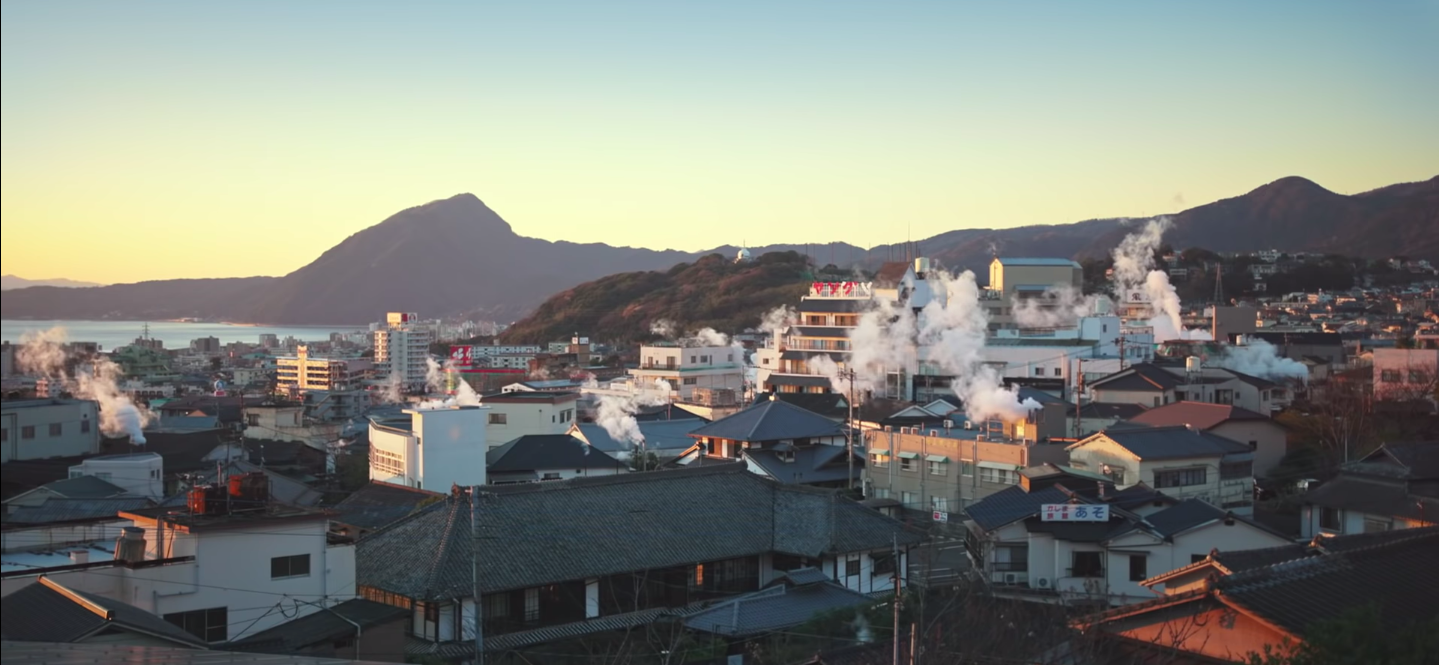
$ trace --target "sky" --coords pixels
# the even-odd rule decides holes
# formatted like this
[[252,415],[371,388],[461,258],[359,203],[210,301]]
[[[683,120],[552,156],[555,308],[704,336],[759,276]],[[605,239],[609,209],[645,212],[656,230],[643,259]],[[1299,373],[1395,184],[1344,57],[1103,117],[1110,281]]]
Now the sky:
[[722,245],[844,241],[867,247],[961,228],[1013,226],[1171,212],[1239,194],[1287,175],[1302,175],[1336,192],[1351,193],[1439,175],[1439,1],[1126,2],[796,1],[365,2],[353,0],[202,2],[5,0],[0,11],[0,191],[0,270],[31,278],[69,278],[110,283],[154,279],[286,274],[338,242],[404,208],[469,191],[482,199],[524,236],[694,251]]

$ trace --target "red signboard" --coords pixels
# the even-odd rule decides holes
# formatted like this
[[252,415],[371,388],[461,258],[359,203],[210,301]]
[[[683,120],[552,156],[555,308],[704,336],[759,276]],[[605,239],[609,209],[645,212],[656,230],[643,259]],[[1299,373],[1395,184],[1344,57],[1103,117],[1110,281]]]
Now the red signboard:
[[458,346],[451,346],[450,350],[449,359],[451,364],[456,367],[470,367],[473,363],[473,346]]

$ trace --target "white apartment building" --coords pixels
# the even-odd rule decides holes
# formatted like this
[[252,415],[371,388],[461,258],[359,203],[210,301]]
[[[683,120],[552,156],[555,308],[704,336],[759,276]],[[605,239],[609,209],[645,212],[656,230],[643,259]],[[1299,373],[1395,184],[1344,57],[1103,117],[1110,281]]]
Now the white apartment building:
[[0,578],[0,595],[6,595],[35,582],[41,574],[72,589],[127,603],[171,621],[207,642],[216,643],[242,638],[355,597],[354,543],[330,541],[325,513],[281,508],[244,513],[192,514],[174,509],[154,508],[118,513],[128,523],[120,537],[94,541],[54,542],[44,551],[6,552],[0,557],[6,571]]
[[393,373],[399,373],[401,384],[412,387],[424,386],[428,368],[429,346],[433,340],[433,329],[429,322],[422,322],[416,313],[388,312],[385,324],[377,325],[374,331],[374,364],[380,379],[387,379]]
[[[486,437],[489,447],[497,447],[522,436],[553,434],[565,434],[576,421],[580,394],[576,392],[526,391],[513,391],[487,394],[481,397],[481,405],[487,409],[485,420]],[[437,491],[442,489],[430,486]]]
[[469,486],[486,484],[487,420],[491,406],[452,406],[429,409],[406,409],[400,417],[371,420],[369,430],[370,452],[370,480],[443,492],[454,485]]
[[87,400],[50,398],[46,399],[3,401],[0,405],[0,462],[93,454],[99,451],[100,436],[98,402]]
[[158,453],[107,454],[89,458],[69,468],[69,478],[75,478],[85,476],[91,476],[113,484],[136,496],[146,497],[157,502],[164,499],[164,485],[163,458]]
[[640,368],[628,370],[636,385],[649,387],[662,380],[669,383],[678,401],[690,401],[698,388],[730,390],[742,395],[744,387],[744,361],[742,348],[733,346],[691,346],[676,344],[659,344],[640,347]]

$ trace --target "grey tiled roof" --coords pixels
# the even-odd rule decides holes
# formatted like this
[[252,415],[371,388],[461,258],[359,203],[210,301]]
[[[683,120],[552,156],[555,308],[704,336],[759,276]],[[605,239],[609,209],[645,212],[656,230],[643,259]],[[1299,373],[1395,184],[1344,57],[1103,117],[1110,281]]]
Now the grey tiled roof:
[[1179,377],[1163,369],[1147,362],[1131,366],[1126,370],[1104,377],[1091,384],[1091,388],[1109,390],[1136,391],[1162,391],[1172,389],[1180,385]]
[[65,498],[80,499],[87,499],[108,498],[126,494],[126,490],[111,483],[89,475],[54,481],[46,484],[42,487]]
[[1411,479],[1432,479],[1439,478],[1439,442],[1421,442],[1423,443],[1387,444],[1383,446],[1382,450],[1405,467],[1408,472],[1407,477]]
[[841,426],[833,420],[780,400],[768,400],[753,405],[726,418],[714,422],[691,433],[692,437],[706,437],[753,442],[773,441],[788,439],[836,436],[843,434]]
[[[897,536],[901,545],[916,543],[920,537],[905,530],[899,522],[829,491],[783,485],[748,472],[741,464],[484,488],[480,501],[481,586],[485,593],[775,552],[806,556],[887,548]],[[419,599],[452,599],[472,596],[471,517],[467,498],[460,496],[431,505],[357,543],[357,583]]]
[[[668,454],[679,454],[696,442],[688,435],[708,422],[697,417],[670,420],[637,421],[637,426],[644,439],[646,450],[650,452],[668,452]],[[629,443],[615,440],[602,426],[592,423],[578,424],[579,433],[596,449],[609,453],[630,452],[632,447]]]
[[[794,462],[784,462],[775,451],[758,449],[746,450],[745,456],[777,480],[787,484],[809,484],[842,481],[850,477],[846,447],[824,444],[794,448]],[[864,465],[863,454],[857,451],[854,462],[854,474],[856,478],[861,475]]]
[[1367,547],[1356,547],[1322,556],[1309,556],[1252,569],[1221,578],[1214,587],[1228,599],[1297,634],[1303,634],[1314,622],[1336,618],[1348,610],[1382,598],[1378,606],[1385,625],[1398,625],[1439,616],[1439,603],[1434,592],[1439,586],[1439,534],[1439,527],[1428,527]]
[[1162,535],[1169,537],[1190,529],[1226,517],[1227,512],[1207,502],[1196,499],[1188,499],[1150,515],[1144,519]]
[[399,520],[412,512],[422,503],[443,495],[428,491],[378,482],[371,482],[332,507],[335,514],[333,521],[365,529],[377,529]]
[[37,506],[20,506],[4,518],[6,522],[20,524],[45,524],[50,523],[115,518],[118,512],[139,509],[151,506],[153,502],[144,497],[124,497],[89,499],[76,499],[51,497]]
[[1402,481],[1384,481],[1342,475],[1308,491],[1303,497],[1303,502],[1312,505],[1356,511],[1374,515],[1415,519],[1433,520],[1435,515],[1439,515],[1439,498],[1414,495]]
[[[1131,429],[1107,430],[1101,433],[1143,460],[1175,459],[1207,457],[1220,457],[1226,455],[1252,452],[1247,445],[1209,432],[1197,431],[1182,426],[1170,427],[1151,427]],[[1083,445],[1082,442],[1071,447]]]
[[[114,626],[187,646],[205,648],[205,642],[155,615],[128,604],[63,587],[45,578],[41,579],[0,599],[0,613],[4,618],[0,633],[3,639],[34,642],[74,642]],[[59,589],[64,589],[79,598],[78,602]]]
[[1031,493],[1018,486],[1012,486],[987,497],[969,507],[967,512],[970,518],[986,531],[991,531],[1010,523],[1038,514],[1043,504],[1068,502],[1069,496],[1059,488],[1050,487]]
[[512,440],[487,452],[487,472],[497,474],[532,472],[543,469],[581,469],[592,468],[615,469],[625,465],[599,449],[591,447],[583,441],[567,434],[553,435],[525,435]]
[[689,629],[729,636],[758,635],[802,624],[818,613],[871,604],[876,601],[865,594],[853,591],[831,581],[799,586],[779,585],[726,600],[701,611],[689,615],[684,622]]
[[243,651],[257,651],[275,653],[291,653],[308,646],[355,635],[356,630],[355,623],[360,625],[362,636],[364,630],[409,615],[405,609],[364,599],[353,599],[322,610],[314,611],[307,615],[278,625],[228,645],[228,647]]

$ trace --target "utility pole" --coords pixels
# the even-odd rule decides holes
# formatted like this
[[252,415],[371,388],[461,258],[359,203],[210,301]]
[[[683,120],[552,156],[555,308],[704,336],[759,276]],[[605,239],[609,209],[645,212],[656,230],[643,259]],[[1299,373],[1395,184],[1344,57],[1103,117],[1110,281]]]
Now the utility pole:
[[480,581],[480,538],[479,502],[480,486],[476,485],[470,488],[471,523],[472,533],[472,557],[474,617],[475,657],[473,664],[478,665],[484,665],[484,651],[482,610],[483,606]]
[[900,625],[901,593],[901,562],[897,545],[897,534],[893,538],[893,545],[892,554],[895,566],[894,579],[893,618],[892,665],[900,665]]
[[1079,438],[1082,430],[1081,423],[1082,402],[1084,386],[1084,375],[1082,370],[1083,358],[1079,358],[1077,362],[1076,374],[1077,386],[1075,392],[1075,424],[1072,432],[1077,440]]
[[855,411],[854,396],[856,373],[853,369],[848,368],[840,371],[840,376],[848,381],[848,418],[846,431],[848,466],[848,489],[853,491],[854,471],[854,460]]
[[1125,363],[1126,359],[1125,350],[1125,337],[1121,328],[1121,333],[1118,338],[1118,347],[1120,358],[1120,364],[1119,368],[1121,371],[1125,369]]

